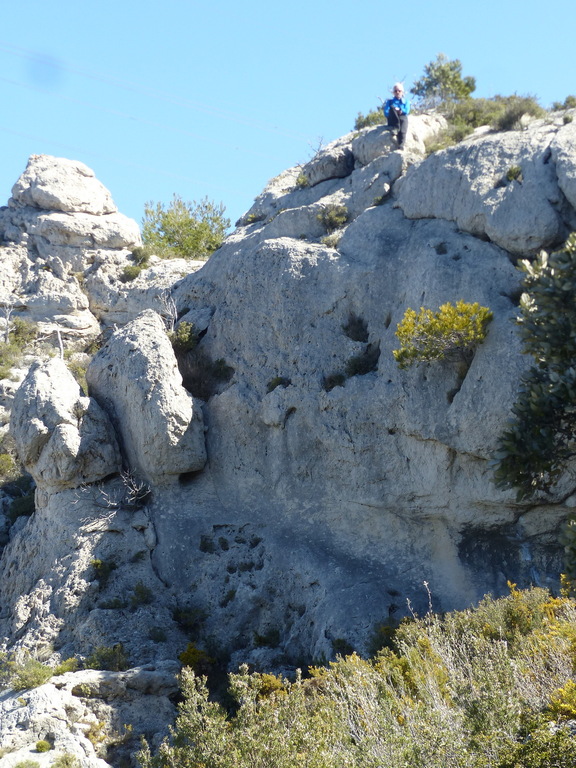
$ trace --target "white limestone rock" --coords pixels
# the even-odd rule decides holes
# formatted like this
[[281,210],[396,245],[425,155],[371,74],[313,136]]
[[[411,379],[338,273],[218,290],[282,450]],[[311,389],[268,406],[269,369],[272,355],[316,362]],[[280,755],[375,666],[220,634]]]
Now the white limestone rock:
[[11,431],[16,444],[19,456],[39,487],[56,491],[98,481],[120,469],[120,455],[112,428],[105,414],[94,399],[82,396],[80,388],[62,360],[55,358],[44,364],[32,366],[26,378],[15,394],[11,416]]
[[[561,194],[551,156],[551,142],[555,141],[558,153],[564,144],[556,126],[544,124],[529,131],[488,135],[468,140],[430,156],[426,162],[410,168],[406,174],[395,186],[398,203],[408,218],[438,218],[453,221],[463,230],[477,236],[486,237],[513,254],[532,254],[559,241],[565,233],[561,216]],[[517,167],[521,169],[521,176],[516,180],[507,178],[508,171]]]
[[152,310],[145,310],[134,320],[114,333],[110,340],[97,354],[87,370],[87,378],[91,392],[109,414],[121,437],[122,446],[131,468],[138,474],[156,483],[163,483],[167,478],[202,469],[206,462],[203,418],[199,403],[183,387],[175,356],[160,316]]
[[29,159],[26,169],[12,188],[12,205],[29,206],[50,211],[81,212],[97,215],[115,213],[117,209],[108,190],[96,179],[93,171],[81,162],[44,155],[32,155]]

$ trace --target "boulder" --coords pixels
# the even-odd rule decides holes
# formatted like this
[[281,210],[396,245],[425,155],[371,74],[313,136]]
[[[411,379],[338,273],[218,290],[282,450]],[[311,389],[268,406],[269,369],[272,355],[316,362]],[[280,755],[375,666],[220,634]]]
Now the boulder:
[[111,424],[94,399],[83,396],[79,386],[61,358],[54,358],[44,364],[34,364],[14,397],[10,427],[20,457],[26,469],[33,477],[38,487],[54,492],[67,488],[74,488],[103,479],[121,468],[119,451]]
[[96,179],[93,171],[82,162],[44,155],[32,155],[24,172],[12,188],[11,205],[28,206],[52,211],[83,212],[97,215],[115,213],[117,209],[108,190]]
[[206,462],[203,416],[199,403],[183,387],[176,360],[162,320],[154,310],[145,310],[134,320],[114,333],[110,340],[95,356],[88,368],[87,375],[90,391],[108,413],[117,428],[128,463],[137,474],[153,482],[162,484],[167,478],[202,469]]

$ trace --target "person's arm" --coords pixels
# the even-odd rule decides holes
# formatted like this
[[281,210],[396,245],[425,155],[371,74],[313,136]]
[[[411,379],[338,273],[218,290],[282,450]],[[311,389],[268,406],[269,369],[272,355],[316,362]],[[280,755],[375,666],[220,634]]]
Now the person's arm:
[[393,100],[389,99],[384,103],[383,108],[384,114],[387,118],[388,117],[391,107],[392,101]]
[[407,99],[403,99],[401,102],[401,106],[402,112],[407,116],[410,112],[410,101]]

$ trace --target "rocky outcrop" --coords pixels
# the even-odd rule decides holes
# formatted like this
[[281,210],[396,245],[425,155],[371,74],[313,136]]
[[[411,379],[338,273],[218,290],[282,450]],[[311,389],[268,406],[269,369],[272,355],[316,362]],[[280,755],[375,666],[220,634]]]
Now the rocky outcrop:
[[[116,278],[129,258],[127,248],[83,241],[97,230],[84,224],[91,211],[52,212],[49,238],[30,246],[46,223],[23,189],[4,216],[4,260],[19,274],[29,271],[43,291],[23,290],[23,306],[41,294],[63,315],[65,283],[43,282],[35,262],[83,266],[92,318],[121,324],[88,367],[89,392],[113,424],[123,456],[123,474],[74,489],[73,474],[84,472],[77,447],[87,435],[101,434],[85,420],[92,406],[70,385],[49,385],[44,377],[60,375],[61,362],[33,369],[18,396],[14,432],[39,485],[34,516],[15,525],[0,564],[0,630],[12,648],[46,649],[51,663],[67,655],[87,656],[100,644],[122,643],[132,665],[177,658],[191,638],[201,648],[218,647],[221,659],[277,668],[332,654],[342,639],[364,653],[375,624],[394,621],[406,611],[406,598],[417,612],[428,609],[427,581],[436,610],[467,606],[489,591],[501,595],[508,582],[556,586],[562,559],[559,532],[576,505],[574,475],[569,470],[552,495],[525,502],[495,488],[489,463],[527,365],[514,325],[522,285],[517,258],[559,245],[575,223],[575,129],[558,114],[511,134],[478,133],[462,143],[426,158],[421,137],[442,127],[440,120],[412,118],[413,133],[406,151],[397,152],[385,127],[370,128],[335,141],[305,167],[294,167],[272,180],[223,245],[200,270],[157,262],[127,290]],[[486,339],[465,366],[446,360],[400,370],[394,361],[395,330],[407,307],[432,308],[461,299],[489,307],[494,316]],[[196,396],[186,391],[162,319],[162,290],[173,301],[173,316],[196,324],[198,357],[208,369],[233,371],[233,376]],[[63,216],[75,216],[68,244],[58,239]],[[83,402],[83,417],[75,424],[73,402]],[[19,267],[23,247],[27,249],[26,270]],[[106,580],[93,563],[107,563]]]
[[129,465],[136,473],[154,483],[162,483],[167,478],[202,469],[206,462],[203,419],[199,404],[183,387],[176,360],[162,320],[153,310],[147,310],[123,328],[115,332],[107,345],[95,356],[86,373],[91,392],[108,412],[117,428]]
[[11,430],[20,457],[26,470],[30,473],[39,487],[52,492],[96,482],[119,471],[121,467],[120,455],[113,429],[109,421],[94,399],[82,396],[81,390],[63,360],[55,358],[43,365],[34,364],[15,396],[11,416]]

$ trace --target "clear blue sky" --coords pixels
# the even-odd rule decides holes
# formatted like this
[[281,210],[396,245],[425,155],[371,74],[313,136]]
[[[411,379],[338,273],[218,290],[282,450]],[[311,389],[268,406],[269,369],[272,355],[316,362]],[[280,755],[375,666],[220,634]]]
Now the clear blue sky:
[[187,201],[207,197],[225,204],[232,222],[247,210],[268,179],[294,164],[306,162],[320,142],[327,143],[352,129],[356,115],[374,108],[396,79],[404,79],[407,90],[439,52],[462,62],[464,74],[476,77],[476,96],[532,94],[546,107],[576,92],[576,72],[573,61],[576,5],[573,0],[486,0],[474,3],[452,0],[414,0],[405,4],[383,0],[287,0],[281,3],[261,0],[197,2],[193,0],[100,0],[90,3],[66,0],[28,0],[5,8],[0,29],[0,205],[5,203],[30,154],[48,154],[80,160],[90,166],[110,191],[121,212],[141,222],[145,201],[169,202],[175,192]]

